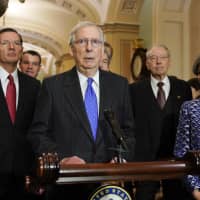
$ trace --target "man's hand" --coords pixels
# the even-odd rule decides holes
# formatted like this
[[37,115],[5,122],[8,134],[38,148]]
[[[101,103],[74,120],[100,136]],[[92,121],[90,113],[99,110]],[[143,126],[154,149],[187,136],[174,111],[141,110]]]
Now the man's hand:
[[120,161],[118,157],[114,157],[110,162],[111,163],[126,163],[128,162],[124,159],[122,158]]
[[73,156],[71,157],[67,157],[61,160],[60,163],[61,167],[62,165],[77,164],[86,164],[86,162],[84,160],[77,156]]
[[196,200],[200,200],[200,193],[199,189],[195,189],[192,194],[193,194],[193,195]]

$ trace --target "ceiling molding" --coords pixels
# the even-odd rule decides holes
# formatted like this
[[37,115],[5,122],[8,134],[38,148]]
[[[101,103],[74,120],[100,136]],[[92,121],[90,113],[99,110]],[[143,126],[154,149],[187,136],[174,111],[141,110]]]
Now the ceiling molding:
[[63,53],[62,47],[57,41],[50,37],[49,37],[46,35],[36,32],[24,29],[17,28],[18,32],[19,31],[23,38],[24,42],[27,42],[41,47],[47,50],[51,53],[57,58],[61,56]]
[[49,2],[56,4],[59,7],[64,9],[73,14],[75,14],[78,19],[83,20],[93,20],[97,22],[99,22],[101,21],[99,11],[95,9],[92,5],[87,3],[83,1],[75,0],[77,1],[71,0],[43,0]]
[[111,33],[117,32],[117,33],[121,32],[138,33],[139,31],[139,24],[129,24],[117,23],[114,23],[110,24],[105,24],[100,27],[103,29],[104,33],[113,32]]
[[125,13],[129,12],[136,13],[137,5],[137,1],[135,0],[124,0],[121,7],[121,12]]

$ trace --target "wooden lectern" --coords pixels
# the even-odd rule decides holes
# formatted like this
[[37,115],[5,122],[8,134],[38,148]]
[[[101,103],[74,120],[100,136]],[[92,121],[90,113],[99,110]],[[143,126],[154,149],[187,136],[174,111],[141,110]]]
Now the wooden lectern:
[[[191,151],[186,154],[184,158],[180,159],[175,159],[162,161],[146,162],[115,163],[105,163],[83,164],[78,164],[60,165],[57,154],[45,154],[38,158],[38,159],[31,175],[26,177],[26,189],[31,192],[37,191],[39,188],[44,187],[50,184],[72,184],[96,182],[105,183],[112,181],[122,182],[131,181],[156,180],[169,179],[180,178],[188,174],[200,174],[200,151]],[[90,200],[96,200],[100,194],[111,195],[119,195],[117,194],[112,194],[106,192],[110,191],[116,191],[122,195],[128,200],[132,199],[127,192],[121,187],[115,185],[111,185],[99,189],[98,191],[94,193]]]
[[190,174],[200,174],[200,151],[192,151],[187,153],[183,159],[175,159],[163,161],[147,162],[141,162],[119,163],[105,163],[83,164],[78,164],[60,165],[58,158],[56,154],[45,154],[38,158],[36,167],[32,174],[26,177],[26,185],[27,189],[31,188],[31,185],[37,184],[45,186],[47,184],[55,183],[58,184],[72,184],[81,183],[98,182],[121,181],[156,180],[169,179],[180,178],[185,175]]

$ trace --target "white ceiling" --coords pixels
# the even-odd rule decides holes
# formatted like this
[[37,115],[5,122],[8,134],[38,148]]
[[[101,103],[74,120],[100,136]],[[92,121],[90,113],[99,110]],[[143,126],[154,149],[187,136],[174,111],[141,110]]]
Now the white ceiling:
[[68,52],[68,39],[69,33],[72,28],[77,22],[86,20],[95,22],[100,25],[109,24],[139,24],[139,14],[144,0],[0,0],[0,11],[4,7],[3,2],[9,2],[8,7],[4,15],[0,17],[0,28],[5,27],[11,27],[17,29],[22,35],[24,42],[24,50],[31,49],[38,51],[42,57],[42,69],[40,70],[39,79],[43,79],[45,77],[56,73],[56,67],[55,62],[57,60]]
[[15,28],[22,34],[24,41],[41,47],[48,50],[50,52],[57,58],[67,52],[68,45],[67,44],[68,39],[68,35],[73,26],[79,21],[86,20],[93,21],[99,24],[117,23],[121,23],[132,24],[138,23],[138,19],[139,13],[143,0],[27,0],[23,3],[20,3],[20,0],[9,0],[8,8],[3,17],[0,18],[0,26],[10,26]]

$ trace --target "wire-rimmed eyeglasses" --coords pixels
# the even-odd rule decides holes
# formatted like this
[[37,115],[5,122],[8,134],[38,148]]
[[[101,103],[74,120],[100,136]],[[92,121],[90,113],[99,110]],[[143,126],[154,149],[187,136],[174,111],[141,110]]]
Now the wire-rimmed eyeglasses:
[[98,46],[102,45],[103,42],[101,40],[97,39],[93,39],[83,38],[84,39],[79,39],[73,42],[74,43],[81,47],[84,47],[89,44],[90,41],[91,46],[95,48],[100,47]]

